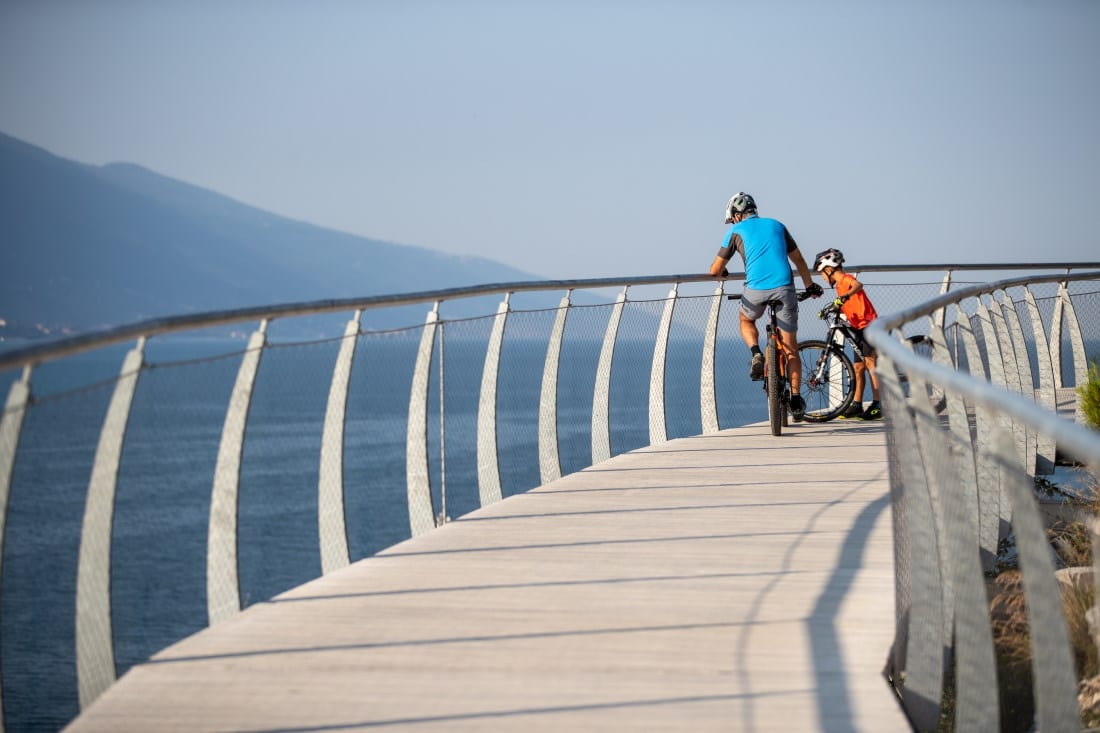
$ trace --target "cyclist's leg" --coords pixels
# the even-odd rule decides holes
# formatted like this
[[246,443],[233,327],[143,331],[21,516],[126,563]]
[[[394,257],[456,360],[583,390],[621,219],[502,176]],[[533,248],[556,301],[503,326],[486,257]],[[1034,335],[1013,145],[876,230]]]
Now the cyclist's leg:
[[851,335],[856,347],[863,358],[853,363],[855,370],[855,382],[853,403],[858,404],[862,401],[864,387],[869,375],[872,391],[872,400],[878,399],[879,394],[877,377],[874,372],[875,364],[875,351],[865,339],[863,329],[852,329]]
[[743,311],[740,314],[740,331],[742,338],[746,345],[750,347],[755,346],[759,346],[759,332],[754,320],[749,319]]
[[879,383],[876,370],[876,356],[873,350],[865,356],[865,362],[873,393],[872,399],[877,401],[880,397]]
[[797,339],[798,319],[798,305],[797,294],[793,285],[776,290],[774,297],[783,300],[783,307],[776,312],[776,321],[782,341],[788,352],[787,371],[788,381],[792,395],[800,393],[801,381],[801,360],[799,356]]
[[740,299],[740,332],[743,340],[747,346],[751,347],[755,346],[759,347],[759,331],[755,323],[764,313],[764,304],[768,299],[765,292],[745,288]]
[[784,330],[780,330],[780,336],[787,353],[787,373],[788,381],[792,394],[800,394],[802,370],[801,361],[798,351],[797,333]]
[[763,315],[766,299],[761,292],[746,288],[742,293],[739,316],[741,337],[745,343],[753,352],[750,362],[750,379],[756,381],[764,378],[764,357],[759,348],[759,331],[755,322]]
[[866,366],[865,361],[858,360],[853,362],[854,371],[855,375],[853,391],[854,395],[853,400],[854,403],[861,403],[863,398],[863,392],[866,379]]

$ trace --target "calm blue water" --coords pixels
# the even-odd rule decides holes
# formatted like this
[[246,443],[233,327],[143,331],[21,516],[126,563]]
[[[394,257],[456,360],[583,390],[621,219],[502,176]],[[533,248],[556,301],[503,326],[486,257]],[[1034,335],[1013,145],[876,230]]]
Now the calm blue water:
[[[171,643],[204,628],[206,619],[206,542],[211,488],[222,425],[244,342],[167,340],[149,342],[131,413],[116,491],[111,588],[118,675]],[[41,367],[31,378],[36,402],[27,412],[14,472],[5,531],[0,608],[0,667],[7,730],[57,730],[78,713],[74,652],[76,569],[85,497],[101,425],[126,348],[119,347]],[[250,411],[240,478],[239,538],[241,594],[247,607],[320,575],[316,497],[323,420],[338,340],[307,345],[274,345],[264,351]],[[405,487],[405,443],[409,394],[420,329],[361,338],[351,379],[345,439],[345,497],[352,560],[363,558],[409,537]],[[476,418],[485,348],[490,319],[448,325],[444,339],[444,378],[447,514],[455,518],[477,508]],[[502,486],[506,497],[539,484],[537,418],[549,317],[505,340],[499,376],[498,443]],[[617,344],[610,400],[613,454],[647,445],[652,318],[638,317],[633,325],[624,317],[623,332],[641,336]],[[591,463],[591,400],[601,341],[583,333],[563,343],[558,413],[562,472],[577,471]],[[666,381],[669,437],[699,434],[700,335],[671,344]],[[732,342],[718,359],[736,360],[738,381],[721,389],[720,406],[724,426],[765,419],[766,409],[759,386],[744,379],[747,349]],[[432,488],[437,512],[441,505],[438,351],[433,359],[428,411]],[[603,324],[594,318],[591,332],[602,332]],[[4,374],[4,394],[15,375]]]

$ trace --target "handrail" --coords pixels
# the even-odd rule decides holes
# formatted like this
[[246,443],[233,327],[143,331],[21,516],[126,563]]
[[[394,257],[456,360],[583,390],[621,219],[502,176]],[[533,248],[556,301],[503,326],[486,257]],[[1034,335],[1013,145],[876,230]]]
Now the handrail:
[[[742,271],[722,277],[696,273],[628,277],[525,281],[457,287],[400,294],[387,294],[350,298],[288,303],[156,318],[0,352],[0,372],[135,339],[140,336],[152,336],[188,330],[286,317],[371,309],[433,301],[449,300],[501,293],[559,289],[571,290],[745,279]],[[1012,263],[848,266],[848,270],[861,272],[962,271],[993,271],[1061,269],[1069,270],[1100,267],[1100,263],[1075,262],[1067,263],[1028,264]]]

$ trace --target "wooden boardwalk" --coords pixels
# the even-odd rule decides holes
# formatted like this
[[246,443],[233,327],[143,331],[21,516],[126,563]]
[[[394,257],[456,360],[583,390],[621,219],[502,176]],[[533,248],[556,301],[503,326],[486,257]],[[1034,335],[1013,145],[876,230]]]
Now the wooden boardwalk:
[[776,439],[760,424],[637,450],[482,510],[266,602],[173,646],[133,669],[67,728],[73,731],[291,731],[394,730],[439,731],[907,731],[911,730],[882,673],[894,631],[893,553],[883,423],[842,422],[794,425]]

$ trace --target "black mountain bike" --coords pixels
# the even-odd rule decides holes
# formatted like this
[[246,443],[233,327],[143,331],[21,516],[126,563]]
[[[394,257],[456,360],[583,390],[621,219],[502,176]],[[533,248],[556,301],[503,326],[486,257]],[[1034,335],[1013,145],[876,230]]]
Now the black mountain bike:
[[[799,351],[803,368],[801,394],[806,403],[805,420],[811,422],[824,422],[834,419],[848,409],[854,399],[855,371],[852,360],[845,351],[845,343],[851,344],[855,361],[862,361],[864,357],[850,325],[841,313],[836,303],[824,307],[817,315],[828,323],[825,340],[809,340],[800,342]],[[908,336],[909,345],[916,353],[931,359],[934,345],[931,339],[924,335]],[[928,396],[935,412],[941,412],[946,404],[942,390],[930,387]]]

